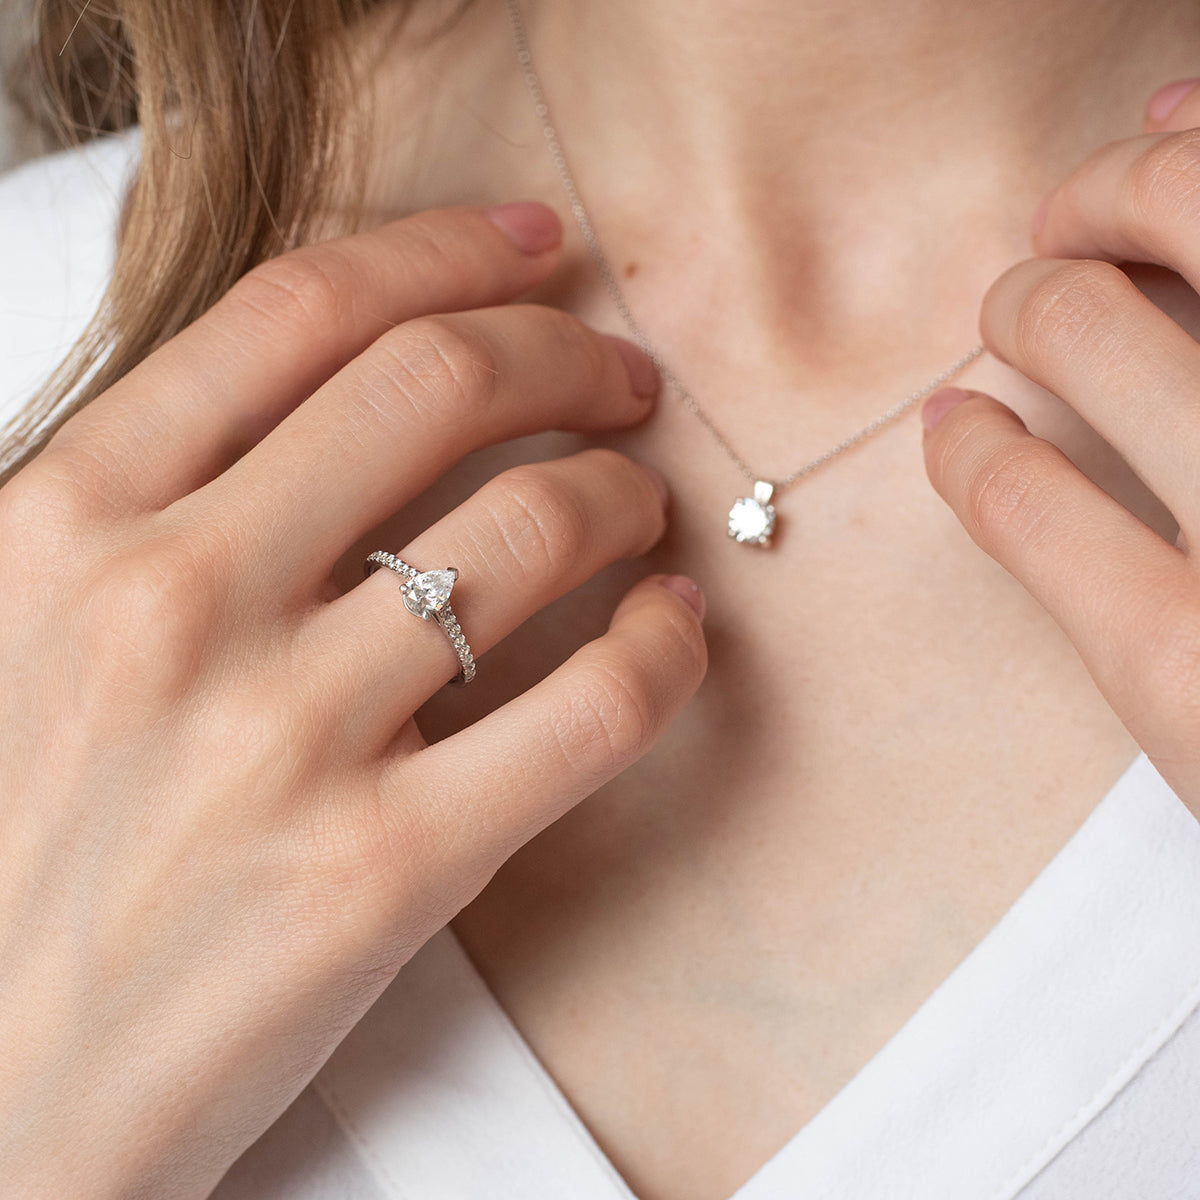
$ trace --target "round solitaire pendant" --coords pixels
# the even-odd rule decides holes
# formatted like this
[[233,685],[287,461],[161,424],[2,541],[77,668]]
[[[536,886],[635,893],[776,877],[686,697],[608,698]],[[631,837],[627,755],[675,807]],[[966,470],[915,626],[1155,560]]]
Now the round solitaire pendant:
[[770,503],[775,487],[768,481],[755,481],[752,497],[741,497],[735,501],[729,513],[728,524],[728,533],[740,543],[765,547],[769,546],[776,522],[776,510]]

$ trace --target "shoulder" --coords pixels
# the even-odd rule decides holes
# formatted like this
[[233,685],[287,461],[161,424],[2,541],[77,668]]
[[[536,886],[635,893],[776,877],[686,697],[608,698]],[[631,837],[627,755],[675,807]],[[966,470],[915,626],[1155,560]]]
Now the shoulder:
[[97,308],[111,274],[121,202],[126,185],[136,165],[140,140],[137,129],[38,158],[0,176],[0,422],[6,420],[41,385],[65,356]]

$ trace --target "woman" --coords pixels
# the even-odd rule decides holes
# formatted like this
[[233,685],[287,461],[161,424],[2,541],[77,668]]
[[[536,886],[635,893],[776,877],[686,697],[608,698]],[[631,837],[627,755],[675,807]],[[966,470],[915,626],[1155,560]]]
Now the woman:
[[[662,4],[388,5],[346,19],[314,1],[190,15],[145,0],[45,32],[46,48],[126,45],[137,73],[142,177],[126,206],[108,319],[53,387],[91,399],[0,490],[5,667],[2,1041],[6,1174],[19,1196],[620,1197],[624,1198],[1197,1196],[1194,1104],[1200,1101],[1199,585],[1189,549],[1197,513],[1200,93],[1187,81],[1200,57],[1200,7],[1163,0]],[[979,326],[987,350],[916,412],[915,403],[773,495],[764,489],[833,450],[969,352]],[[558,149],[613,282],[649,343],[633,345],[582,231],[563,228]],[[119,126],[135,99],[93,85]],[[661,382],[656,359],[687,385],[691,407]]]

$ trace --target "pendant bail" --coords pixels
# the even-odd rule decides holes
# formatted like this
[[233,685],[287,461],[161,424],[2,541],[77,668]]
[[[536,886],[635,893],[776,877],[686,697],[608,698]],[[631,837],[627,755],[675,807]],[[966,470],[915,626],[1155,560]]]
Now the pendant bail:
[[763,480],[759,480],[754,483],[753,492],[754,499],[760,504],[765,506],[770,504],[775,489],[775,485],[770,482]]

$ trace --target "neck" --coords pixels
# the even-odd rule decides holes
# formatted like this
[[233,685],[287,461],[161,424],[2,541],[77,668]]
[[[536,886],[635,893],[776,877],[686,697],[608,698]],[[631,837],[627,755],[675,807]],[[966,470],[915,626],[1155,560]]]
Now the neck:
[[1138,130],[1145,90],[1169,79],[1173,67],[1193,70],[1200,45],[1200,11],[1191,0],[742,0],[734,6],[724,0],[575,0],[532,8],[531,21],[542,26],[543,74],[553,76],[560,104],[584,112],[625,143],[636,132],[657,157],[692,174],[793,185],[811,195],[873,186],[861,167],[870,162],[875,177],[926,177],[952,158],[976,164],[1020,161],[1032,167],[1091,146],[1095,134],[1110,131],[1114,103],[1125,108],[1121,132]]
[[840,333],[901,309],[922,308],[926,323],[956,312],[951,343],[970,341],[981,290],[1009,263],[1029,254],[1028,223],[1038,198],[1081,158],[1105,141],[1138,133],[1144,100],[1158,85],[1193,70],[1200,45],[1200,6],[1169,0],[742,0],[580,0],[553,4],[524,0],[534,51],[584,197],[610,235],[610,248],[652,266],[658,257],[679,265],[702,243],[709,264],[720,259],[717,230],[744,278],[754,280],[756,326],[780,312],[811,368],[815,347],[862,342]]
[[[1195,73],[1200,53],[1200,6],[1192,0],[737,0],[520,0],[539,72],[580,190],[635,309],[659,347],[710,395],[741,394],[749,362],[756,395],[803,393],[810,411],[859,395],[866,416],[904,380],[917,384],[975,343],[980,298],[998,274],[1030,253],[1029,223],[1039,198],[1104,142],[1138,134],[1145,100],[1162,83]],[[564,201],[523,88],[501,6],[476,2],[453,22],[462,0],[421,0],[403,36],[377,30],[363,41],[368,59],[384,49],[367,107],[384,115],[370,196],[381,216],[416,207],[537,195],[562,208]],[[593,271],[566,274],[586,294],[556,297],[596,319],[612,318]]]
[[586,80],[594,86],[575,88],[606,111],[623,102],[669,126],[663,132],[684,137],[688,152],[730,154],[736,140],[751,154],[769,142],[783,149],[802,146],[816,134],[899,132],[933,147],[949,136],[962,143],[984,133],[1009,132],[1018,124],[1035,137],[1066,116],[1076,122],[1080,107],[1125,84],[1141,85],[1147,67],[1156,75],[1175,62],[1194,66],[1200,22],[1191,0],[742,0],[734,6],[726,0],[578,0],[549,4],[523,0],[531,15],[557,43],[563,85]]

